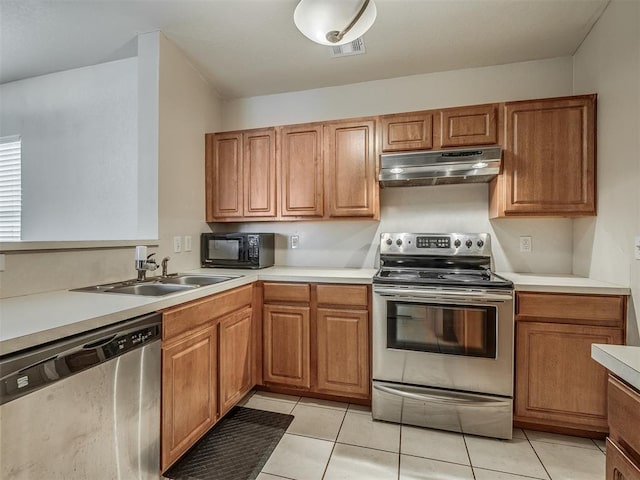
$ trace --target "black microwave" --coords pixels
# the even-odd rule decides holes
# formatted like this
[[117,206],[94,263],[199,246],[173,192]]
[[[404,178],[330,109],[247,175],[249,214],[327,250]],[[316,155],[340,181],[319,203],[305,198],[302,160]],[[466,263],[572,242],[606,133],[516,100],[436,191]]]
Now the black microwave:
[[268,267],[274,265],[274,233],[202,233],[201,238],[201,267],[246,268],[256,269]]

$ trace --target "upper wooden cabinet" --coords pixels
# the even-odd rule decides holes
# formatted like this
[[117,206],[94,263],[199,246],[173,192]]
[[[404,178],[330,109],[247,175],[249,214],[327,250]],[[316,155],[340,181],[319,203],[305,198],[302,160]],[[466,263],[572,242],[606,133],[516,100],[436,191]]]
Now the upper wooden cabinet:
[[215,221],[221,219],[241,219],[245,217],[274,217],[276,213],[276,189],[275,128],[206,135],[206,169],[207,221]]
[[366,119],[361,121],[349,121],[335,122],[325,125],[325,155],[326,185],[328,208],[329,217],[366,217],[379,218],[378,185],[376,174],[376,121],[371,119]]
[[507,216],[565,216],[570,217],[595,215],[595,110],[596,94],[561,98],[506,103],[504,108],[505,132],[503,174],[492,181],[490,188],[490,214],[491,218]]
[[498,143],[498,114],[499,106],[495,104],[490,104],[446,109],[438,112],[438,126],[440,142],[440,147],[444,148],[455,147],[463,147],[481,145],[492,145]]
[[388,152],[418,150],[428,150],[433,148],[433,112],[416,112],[408,114],[399,114],[385,115],[381,117],[382,141],[382,152]]
[[309,124],[307,125],[296,125],[281,127],[278,132],[279,136],[279,150],[281,213],[282,217],[322,217],[324,210],[323,152],[323,131],[322,124]]

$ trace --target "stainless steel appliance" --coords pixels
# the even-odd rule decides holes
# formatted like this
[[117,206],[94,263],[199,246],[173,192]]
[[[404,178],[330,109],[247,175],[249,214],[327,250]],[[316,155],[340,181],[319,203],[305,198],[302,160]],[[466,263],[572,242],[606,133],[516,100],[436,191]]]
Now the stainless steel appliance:
[[201,267],[247,268],[256,269],[272,266],[274,262],[274,245],[275,235],[271,233],[202,233],[201,238]]
[[379,182],[382,187],[435,185],[459,183],[485,183],[491,181],[499,173],[501,165],[501,146],[487,146],[452,150],[397,153],[381,154],[381,167],[379,175]]
[[116,479],[157,480],[159,475],[160,393],[160,360],[161,314],[151,314],[88,333],[64,339],[42,347],[0,358],[0,478],[9,479],[111,480]]
[[380,268],[373,280],[373,388],[372,411],[376,419],[500,438],[512,438],[513,360],[513,284],[491,272],[490,236],[486,234],[444,234],[382,233],[380,250]]

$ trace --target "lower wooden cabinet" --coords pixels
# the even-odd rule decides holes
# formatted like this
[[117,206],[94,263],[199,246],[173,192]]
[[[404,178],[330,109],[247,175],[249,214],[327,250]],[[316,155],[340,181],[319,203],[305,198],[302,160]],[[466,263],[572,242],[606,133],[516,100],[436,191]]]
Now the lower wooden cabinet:
[[263,330],[263,379],[266,386],[272,388],[296,389],[302,392],[313,392],[318,394],[366,400],[370,398],[370,365],[369,304],[370,288],[366,285],[292,284],[264,282]]
[[[619,296],[573,295],[522,292],[517,294],[516,307],[516,353],[515,402],[514,423],[518,426],[534,429],[587,435],[607,432],[607,371],[591,358],[591,343],[620,344],[624,343],[625,297]],[[577,308],[566,308],[573,305]]]
[[253,348],[252,339],[252,308],[246,307],[240,311],[227,316],[220,320],[219,335],[219,396],[220,402],[219,411],[221,417],[232,407],[253,387],[252,366],[252,352]]
[[367,398],[369,393],[368,318],[368,312],[364,310],[353,310],[318,308],[317,313],[317,384],[314,390],[324,393],[353,396]]
[[241,397],[254,386],[252,357],[253,343],[252,313],[253,285],[248,285],[197,300],[168,309],[163,312],[161,438],[161,471],[165,471],[208,431]]
[[264,305],[263,312],[263,380],[267,383],[274,383],[291,387],[310,388],[311,384],[310,375],[310,330],[309,326],[310,310],[309,306],[285,305]]
[[610,435],[607,441],[606,460],[606,480],[640,480],[640,392],[612,375],[609,375],[608,390],[608,404]]
[[216,422],[217,408],[217,326],[206,326],[162,349],[162,468],[165,469],[178,458]]

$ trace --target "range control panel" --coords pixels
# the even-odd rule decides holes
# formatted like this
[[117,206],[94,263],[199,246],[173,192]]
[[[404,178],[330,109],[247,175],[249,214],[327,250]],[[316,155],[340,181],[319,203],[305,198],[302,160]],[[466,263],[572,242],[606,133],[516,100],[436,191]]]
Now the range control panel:
[[491,256],[490,235],[486,233],[446,233],[442,234],[420,233],[381,233],[380,255],[394,254],[403,255],[455,255],[478,256]]

